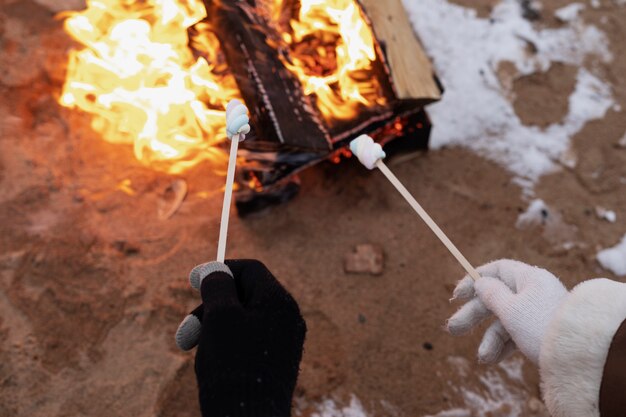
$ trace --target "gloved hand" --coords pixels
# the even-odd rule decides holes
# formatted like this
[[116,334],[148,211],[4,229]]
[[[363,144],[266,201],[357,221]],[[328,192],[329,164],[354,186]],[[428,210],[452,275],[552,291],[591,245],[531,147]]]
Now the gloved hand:
[[487,363],[494,363],[503,359],[517,347],[534,363],[538,364],[541,344],[547,329],[557,309],[568,293],[562,283],[552,274],[546,270],[512,260],[499,260],[476,269],[482,278],[475,282],[468,276],[459,282],[453,294],[453,299],[469,300],[448,320],[447,327],[452,335],[463,335],[493,314],[497,318],[486,331],[478,351],[479,361]]
[[200,289],[203,303],[182,321],[176,335],[177,345],[182,349],[187,350],[198,344],[195,367],[201,406],[203,416],[220,417],[260,416],[285,417],[290,415],[292,397],[296,383],[306,330],[306,326],[296,302],[261,262],[251,260],[231,260],[224,263],[213,262],[197,266],[190,274],[192,287]]

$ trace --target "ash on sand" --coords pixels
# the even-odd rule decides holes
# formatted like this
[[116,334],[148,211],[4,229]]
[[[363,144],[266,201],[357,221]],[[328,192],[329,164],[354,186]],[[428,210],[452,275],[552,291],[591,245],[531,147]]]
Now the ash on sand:
[[[177,351],[172,337],[179,322],[200,299],[189,287],[185,276],[192,267],[215,256],[223,180],[210,166],[201,166],[184,174],[189,193],[179,209],[170,219],[159,219],[157,207],[175,178],[140,167],[128,148],[104,143],[89,128],[89,117],[59,107],[56,103],[62,81],[65,55],[70,43],[46,2],[4,0],[0,12],[0,93],[0,337],[0,416],[35,417],[68,416],[198,416],[192,354]],[[458,307],[447,302],[454,284],[464,272],[378,172],[367,172],[355,160],[336,165],[321,165],[304,173],[301,194],[292,202],[256,217],[232,220],[228,256],[261,258],[299,301],[310,328],[295,402],[303,414],[350,415],[352,398],[358,399],[358,409],[370,416],[404,415],[419,416],[473,409],[482,401],[498,401],[511,393],[527,400],[523,408],[492,409],[493,416],[531,416],[539,393],[537,371],[520,361],[514,378],[505,369],[481,367],[474,361],[480,333],[456,340],[442,330],[444,321]],[[595,253],[618,243],[626,233],[626,151],[616,146],[626,131],[626,44],[626,7],[607,0],[599,10],[588,6],[577,15],[604,32],[613,58],[610,64],[597,62],[594,76],[610,84],[614,105],[601,117],[586,122],[569,143],[577,157],[574,165],[543,176],[525,190],[556,212],[578,246],[559,246],[536,228],[516,229],[516,221],[530,203],[507,169],[463,148],[444,147],[392,166],[394,170],[465,255],[476,265],[498,258],[512,257],[549,268],[571,286],[586,278],[612,274],[600,268]],[[515,78],[510,97],[525,97],[529,88],[543,104],[553,101],[538,119],[524,103],[512,106],[522,124],[530,126],[536,119],[546,126],[562,123],[564,105],[572,93],[552,84],[576,86],[575,80],[548,76]],[[362,242],[378,242],[385,251],[385,271],[375,279],[359,279],[343,273],[343,255]],[[533,26],[562,27],[553,14],[564,2],[546,0]],[[615,224],[595,216],[595,206],[616,210]],[[480,16],[488,16],[498,1],[480,1]],[[503,383],[493,392],[487,384],[492,371]],[[562,75],[572,78],[578,71],[559,70]],[[464,377],[455,358],[463,359]]]

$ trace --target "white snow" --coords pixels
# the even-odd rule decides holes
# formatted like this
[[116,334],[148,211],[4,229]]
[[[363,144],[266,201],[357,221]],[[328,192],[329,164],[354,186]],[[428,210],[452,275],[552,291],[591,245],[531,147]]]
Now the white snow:
[[626,148],[626,133],[625,133],[622,138],[618,141],[618,146],[622,148]]
[[[463,417],[499,415],[506,409],[506,417],[521,417],[526,410],[528,402],[533,399],[527,391],[522,371],[523,359],[517,357],[513,357],[504,361],[497,367],[489,367],[484,374],[477,375],[479,383],[477,387],[472,384],[472,388],[468,388],[470,384],[453,388],[460,396],[464,403],[464,407],[458,407],[442,411],[434,415],[425,417]],[[460,375],[464,374],[469,366],[467,359],[456,357],[448,361]]]
[[626,276],[626,234],[623,238],[616,246],[600,251],[597,255],[597,259],[602,266],[604,268],[612,272],[618,276]]
[[349,405],[344,407],[340,406],[332,399],[327,399],[317,405],[317,411],[311,414],[311,417],[369,417],[369,416],[364,409],[359,399],[353,395]]
[[513,357],[509,359],[501,362],[498,365],[506,374],[510,380],[519,382],[523,384],[524,380],[523,370],[524,360],[520,357]]
[[[462,406],[444,410],[436,414],[424,417],[465,417],[499,415],[510,417],[522,417],[534,408],[533,414],[542,417],[547,415],[544,405],[526,389],[527,383],[524,378],[523,369],[524,360],[517,355],[504,361],[497,366],[486,368],[485,373],[477,373],[473,372],[471,377],[463,377],[464,384],[460,386],[451,386],[463,401]],[[465,375],[470,366],[469,362],[466,358],[454,357],[448,358],[448,362],[460,376]],[[478,379],[478,384],[473,382]]]
[[[433,123],[431,142],[434,149],[449,145],[461,145],[506,167],[517,177],[516,182],[529,189],[540,176],[557,169],[560,156],[569,148],[570,138],[581,130],[588,121],[602,117],[613,104],[611,88],[582,65],[588,58],[609,62],[612,58],[605,33],[577,18],[560,28],[539,29],[522,17],[520,2],[516,0],[502,0],[493,10],[490,18],[479,18],[474,10],[453,4],[445,0],[403,0],[416,30],[433,62],[445,88],[442,101],[428,107]],[[544,129],[534,126],[524,126],[515,112],[511,100],[511,93],[501,82],[497,74],[498,65],[505,61],[513,62],[519,74],[529,74],[549,69],[552,63],[557,62],[580,66],[575,89],[569,99],[569,111],[563,120]],[[529,44],[533,46],[537,53],[528,53]]]
[[520,229],[524,229],[535,225],[539,225],[545,223],[546,218],[549,212],[548,208],[544,201],[540,199],[536,199],[531,201],[527,210],[519,215],[516,223],[516,227]]
[[585,9],[585,5],[581,3],[572,3],[555,11],[555,16],[563,22],[569,22],[573,21],[578,18],[578,14]]
[[615,212],[611,210],[608,210],[602,207],[598,206],[595,209],[597,217],[603,220],[605,220],[611,223],[615,223],[617,219],[617,216]]

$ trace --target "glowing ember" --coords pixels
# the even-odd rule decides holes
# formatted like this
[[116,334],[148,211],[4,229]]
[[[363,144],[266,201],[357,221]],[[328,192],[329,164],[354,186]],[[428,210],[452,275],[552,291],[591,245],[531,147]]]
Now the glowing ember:
[[[315,95],[319,111],[328,119],[350,119],[358,113],[360,105],[369,106],[386,104],[379,83],[371,74],[372,64],[376,59],[373,33],[365,21],[355,0],[301,0],[299,17],[290,22],[292,33],[283,33],[283,39],[289,46],[292,63],[283,59],[285,64],[301,81],[306,95]],[[283,0],[275,0],[277,9],[282,5]]]
[[65,30],[86,48],[70,53],[67,76],[60,102],[66,107],[77,107],[93,115],[92,127],[109,142],[133,144],[136,157],[144,164],[173,173],[178,173],[206,159],[215,159],[219,153],[213,145],[225,138],[225,104],[240,95],[235,82],[219,58],[219,44],[215,36],[201,23],[195,26],[201,33],[191,40],[195,48],[204,52],[209,60],[194,57],[188,46],[189,40],[187,29],[207,16],[202,1],[194,0],[88,0],[86,11],[66,13]]

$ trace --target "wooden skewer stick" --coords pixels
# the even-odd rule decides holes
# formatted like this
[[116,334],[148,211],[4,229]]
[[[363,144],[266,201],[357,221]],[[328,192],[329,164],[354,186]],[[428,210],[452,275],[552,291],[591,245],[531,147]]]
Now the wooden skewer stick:
[[226,130],[227,135],[231,141],[229,159],[223,203],[217,254],[217,261],[223,263],[225,259],[226,244],[228,231],[230,211],[235,171],[237,160],[237,154],[239,141],[245,139],[245,135],[250,132],[248,110],[244,104],[236,99],[229,101],[226,107]]
[[223,263],[225,259],[225,254],[228,230],[230,209],[231,205],[233,184],[236,165],[239,139],[239,134],[232,136],[230,151],[228,168],[226,180],[220,227],[217,255],[217,261]]
[[450,240],[435,222],[421,206],[403,185],[400,181],[384,163],[380,158],[375,164],[375,165],[388,179],[417,213],[428,226],[446,247],[467,272],[474,280],[478,280],[481,277],[475,269]]

